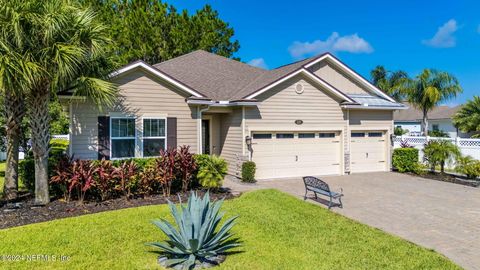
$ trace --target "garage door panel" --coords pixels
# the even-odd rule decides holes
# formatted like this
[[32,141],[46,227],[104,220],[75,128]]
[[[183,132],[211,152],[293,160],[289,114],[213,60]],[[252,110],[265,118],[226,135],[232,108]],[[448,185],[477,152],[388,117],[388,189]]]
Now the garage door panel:
[[350,146],[351,152],[351,173],[363,172],[386,171],[386,149],[385,132],[381,132],[382,137],[368,137],[372,132],[377,133],[381,131],[355,131],[354,133],[365,133],[365,137],[352,137]]
[[[299,138],[298,133],[295,133],[294,138],[277,138],[273,135],[271,139],[265,139],[253,140],[253,154],[252,159],[257,165],[257,171],[256,175],[257,179],[306,176],[307,175],[328,175],[340,173],[340,146],[338,133],[336,137],[324,138],[319,138],[318,133],[320,132],[315,132],[315,138]],[[287,132],[278,132],[281,133],[289,133]]]

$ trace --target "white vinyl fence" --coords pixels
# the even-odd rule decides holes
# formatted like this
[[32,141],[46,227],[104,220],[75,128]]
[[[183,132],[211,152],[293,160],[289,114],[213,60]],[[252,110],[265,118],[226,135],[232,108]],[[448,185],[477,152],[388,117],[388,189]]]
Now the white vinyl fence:
[[449,140],[460,148],[462,155],[469,155],[475,159],[480,160],[480,139],[462,138],[450,138],[428,137],[404,136],[395,136],[393,140],[394,140],[394,148],[400,148],[401,142],[403,141],[416,148],[419,149],[419,156],[420,160],[423,160],[423,153],[422,149],[423,149],[425,143],[429,140]]

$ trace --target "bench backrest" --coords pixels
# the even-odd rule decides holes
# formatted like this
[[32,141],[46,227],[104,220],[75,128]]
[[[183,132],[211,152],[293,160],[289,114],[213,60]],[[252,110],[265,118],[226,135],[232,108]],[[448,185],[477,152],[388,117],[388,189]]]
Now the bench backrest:
[[315,177],[311,176],[305,176],[307,177],[303,177],[303,179],[305,186],[309,186],[320,189],[325,191],[330,192],[330,190],[328,184],[321,180]]

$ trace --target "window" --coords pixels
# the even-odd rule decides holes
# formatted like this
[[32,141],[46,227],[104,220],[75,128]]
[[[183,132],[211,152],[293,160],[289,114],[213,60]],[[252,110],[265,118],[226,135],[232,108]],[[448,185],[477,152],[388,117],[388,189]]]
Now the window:
[[315,138],[315,133],[299,133],[298,136],[300,138]]
[[361,132],[352,132],[351,135],[351,137],[365,137],[365,133]]
[[258,134],[253,134],[253,139],[270,139],[272,138],[272,134],[260,134],[256,133]]
[[433,124],[432,127],[433,131],[439,131],[439,125],[437,124]]
[[370,132],[369,134],[368,132],[368,137],[382,137],[383,135],[383,133],[381,132]]
[[111,118],[111,158],[120,158],[135,157],[135,118]]
[[166,132],[165,128],[166,126],[165,119],[147,118],[149,119],[143,119],[143,156],[146,157],[159,156],[160,150],[165,149],[166,145]]
[[276,136],[277,139],[285,139],[294,138],[294,134],[292,133],[277,133]]
[[333,138],[335,137],[335,133],[319,133],[319,138]]

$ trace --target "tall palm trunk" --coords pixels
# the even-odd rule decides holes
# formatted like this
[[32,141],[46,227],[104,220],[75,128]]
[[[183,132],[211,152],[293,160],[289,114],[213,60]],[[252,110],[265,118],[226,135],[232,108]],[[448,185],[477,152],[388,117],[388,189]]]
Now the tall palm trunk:
[[50,93],[48,84],[41,84],[38,89],[34,89],[30,94],[28,100],[32,138],[32,151],[34,156],[35,170],[35,204],[44,205],[48,203],[50,199],[49,196],[49,192],[48,161],[49,149],[50,133],[49,135],[50,121],[48,106],[50,97]]
[[7,92],[4,99],[6,122],[7,155],[6,160],[5,178],[4,187],[4,193],[3,195],[6,200],[12,200],[17,198],[18,190],[18,176],[19,154],[19,145],[21,133],[21,123],[25,113],[23,96],[13,94]]
[[428,118],[427,113],[429,113],[425,110],[423,110],[422,128],[422,133],[423,131],[424,136],[428,136]]

